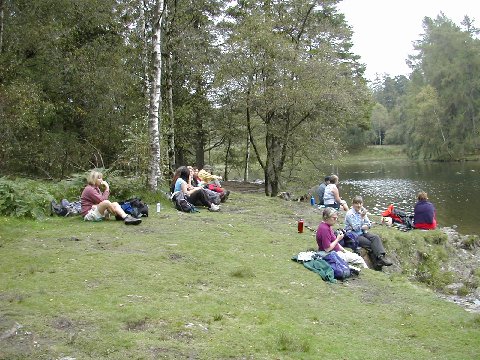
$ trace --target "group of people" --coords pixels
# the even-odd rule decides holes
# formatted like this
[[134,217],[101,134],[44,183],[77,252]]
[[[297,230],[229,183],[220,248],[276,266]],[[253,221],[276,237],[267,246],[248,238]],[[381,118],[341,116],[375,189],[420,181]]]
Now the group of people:
[[[335,175],[325,176],[324,182],[319,187],[318,193],[319,203],[325,207],[322,216],[322,221],[318,227],[316,235],[317,244],[320,251],[337,251],[344,252],[345,248],[341,245],[346,235],[354,238],[354,242],[360,247],[368,250],[375,269],[380,269],[384,266],[392,266],[391,260],[386,256],[385,251],[381,238],[377,235],[369,231],[372,225],[371,221],[369,220],[367,211],[363,206],[363,200],[361,196],[354,196],[350,210],[345,201],[341,199],[337,186],[339,177]],[[417,202],[414,208],[413,223],[413,228],[427,230],[436,228],[436,211],[434,205],[428,201],[428,197],[426,192],[422,191],[418,193]],[[346,210],[344,231],[334,233],[333,227],[336,223],[338,219],[338,210]]]
[[319,205],[323,205],[326,207],[330,207],[339,210],[340,208],[345,211],[349,210],[347,203],[341,199],[337,185],[339,181],[338,175],[329,175],[324,178],[324,182],[321,183],[319,187],[318,192]]
[[228,199],[230,192],[222,187],[220,183],[221,177],[213,174],[204,169],[200,170],[197,168],[189,166],[181,166],[176,170],[171,185],[172,199],[177,193],[182,192],[188,202],[196,206],[204,206],[210,211],[216,212],[220,210],[220,206],[215,199],[217,196],[220,202],[224,202]]
[[[196,168],[188,166],[181,166],[176,171],[172,182],[171,193],[179,192],[183,192],[187,200],[192,204],[196,206],[205,206],[211,211],[219,211],[220,207],[217,203],[224,202],[228,199],[230,192],[222,187],[220,183],[221,177],[213,175],[204,169],[200,170]],[[142,220],[126,213],[118,202],[109,201],[110,189],[108,182],[103,179],[103,173],[93,170],[87,175],[87,183],[81,195],[81,216],[87,221],[101,221],[113,215],[118,220],[122,220],[127,225],[136,225],[141,224]]]
[[379,236],[370,232],[372,224],[367,215],[367,211],[363,206],[363,200],[361,196],[353,197],[352,206],[346,213],[344,231],[334,232],[333,227],[338,222],[338,213],[336,209],[332,207],[326,207],[323,212],[322,217],[322,222],[319,224],[316,235],[316,239],[319,251],[328,251],[346,252],[345,248],[341,245],[346,233],[350,236],[354,237],[359,246],[368,250],[375,269],[381,270],[382,266],[391,266],[392,262],[386,255],[382,241]]

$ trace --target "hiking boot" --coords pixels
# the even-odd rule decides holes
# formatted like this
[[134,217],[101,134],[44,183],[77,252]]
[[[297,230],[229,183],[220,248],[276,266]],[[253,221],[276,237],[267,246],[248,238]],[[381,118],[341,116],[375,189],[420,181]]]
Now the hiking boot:
[[221,202],[223,203],[228,199],[230,192],[231,191],[227,190],[225,191],[224,191],[222,196],[221,197]]
[[218,205],[216,205],[212,203],[209,209],[208,210],[213,212],[217,212],[220,211],[220,206]]
[[134,217],[130,215],[127,215],[123,220],[126,225],[137,225],[141,223],[142,221],[143,220]]
[[383,254],[378,257],[378,264],[382,266],[389,266],[393,265],[393,262],[384,255],[386,254]]

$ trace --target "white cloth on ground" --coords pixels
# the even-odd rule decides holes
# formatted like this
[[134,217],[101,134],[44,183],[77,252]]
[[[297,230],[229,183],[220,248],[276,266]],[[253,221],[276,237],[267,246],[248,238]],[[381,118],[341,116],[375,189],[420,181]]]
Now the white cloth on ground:
[[344,252],[337,252],[339,256],[349,264],[362,266],[364,268],[368,268],[368,267],[364,259],[359,255],[355,253],[348,251]]

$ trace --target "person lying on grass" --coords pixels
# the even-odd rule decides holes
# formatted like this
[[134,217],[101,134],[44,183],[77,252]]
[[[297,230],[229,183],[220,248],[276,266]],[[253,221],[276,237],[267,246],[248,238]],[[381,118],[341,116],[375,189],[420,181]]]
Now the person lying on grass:
[[[121,207],[117,202],[110,202],[108,199],[110,193],[109,184],[104,180],[101,172],[92,170],[87,177],[88,184],[84,189],[81,195],[81,214],[84,218],[85,221],[100,221],[110,214],[112,214],[122,219],[126,225],[137,225],[141,223],[141,219],[137,219],[125,213]],[[105,188],[103,192],[101,191],[100,186]]]

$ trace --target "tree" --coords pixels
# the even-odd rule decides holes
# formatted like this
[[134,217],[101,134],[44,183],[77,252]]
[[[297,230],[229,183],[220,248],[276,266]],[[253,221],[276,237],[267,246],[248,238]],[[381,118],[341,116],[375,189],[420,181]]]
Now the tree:
[[[312,3],[304,0],[281,2],[266,1],[258,3],[241,1],[231,6],[229,12],[230,18],[224,23],[227,40],[224,45],[225,61],[229,70],[225,70],[225,86],[241,94],[250,140],[258,161],[264,172],[266,195],[276,196],[280,187],[282,173],[291,154],[301,148],[308,153],[318,152],[318,148],[330,142],[317,139],[306,143],[310,145],[310,150],[305,144],[305,138],[325,134],[333,135],[335,128],[338,134],[348,121],[358,120],[365,122],[368,94],[364,81],[360,76],[362,69],[356,61],[356,57],[349,53],[351,32],[346,25],[343,16],[337,13],[334,5],[337,1],[321,1]],[[260,147],[260,138],[264,141],[264,157]],[[262,134],[254,133],[254,123],[257,131],[262,130]]]
[[158,189],[158,184],[161,179],[160,162],[161,158],[160,139],[160,133],[159,129],[161,126],[161,82],[162,68],[161,41],[162,19],[164,9],[162,0],[157,0],[154,13],[153,32],[152,73],[152,80],[150,92],[150,100],[148,121],[148,125],[150,149],[149,178],[148,182],[150,190],[155,191]]
[[[411,57],[415,75],[412,79],[417,83],[411,88],[422,102],[432,97],[424,94],[432,94],[431,90],[426,91],[428,85],[435,90],[437,101],[440,106],[435,106],[436,112],[436,120],[443,132],[442,141],[428,142],[432,148],[427,152],[429,157],[445,160],[463,158],[466,154],[479,147],[480,141],[479,124],[480,96],[480,41],[474,37],[475,31],[472,21],[466,18],[464,22],[467,26],[467,30],[463,30],[441,13],[435,20],[427,17],[423,23],[425,34],[415,45],[418,55]],[[425,129],[430,123],[431,116],[424,119],[418,118],[416,121],[425,122]],[[452,150],[445,152],[445,147]],[[419,150],[413,152],[419,155]]]

